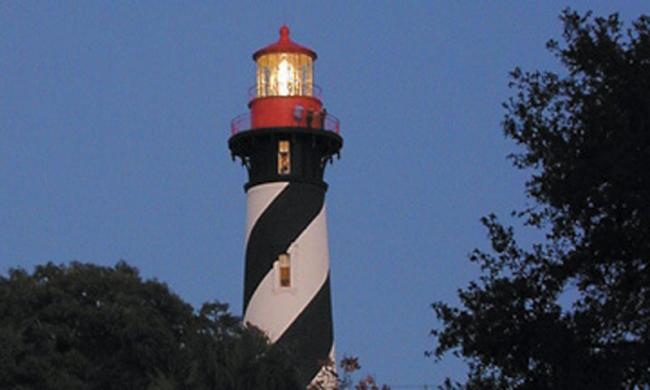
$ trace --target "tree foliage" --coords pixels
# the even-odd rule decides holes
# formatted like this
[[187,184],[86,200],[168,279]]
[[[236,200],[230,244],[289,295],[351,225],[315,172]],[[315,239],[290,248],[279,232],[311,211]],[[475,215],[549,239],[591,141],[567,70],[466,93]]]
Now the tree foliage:
[[259,331],[243,326],[240,320],[227,312],[227,305],[214,302],[204,304],[197,313],[163,284],[154,280],[143,281],[135,269],[122,262],[112,268],[76,263],[67,266],[45,265],[36,267],[33,273],[18,269],[11,270],[6,277],[0,276],[0,388],[20,390],[35,389],[169,390],[174,389],[297,389],[294,372],[287,353],[269,346],[267,340]]
[[515,167],[533,172],[525,187],[532,206],[516,214],[529,226],[544,232],[546,239],[526,250],[516,242],[513,228],[502,225],[494,215],[483,218],[492,246],[492,251],[475,250],[469,259],[482,267],[481,277],[459,292],[460,308],[437,302],[432,305],[443,326],[432,333],[437,337],[437,345],[432,353],[439,358],[450,350],[468,360],[469,372],[466,383],[446,386],[472,389],[485,388],[529,388],[534,389],[591,388],[601,389],[636,388],[650,385],[650,198],[650,17],[642,16],[626,29],[616,14],[602,18],[567,10],[560,16],[564,26],[563,44],[550,40],[547,46],[566,70],[565,74],[542,71],[525,72],[519,69],[512,71],[511,85],[516,94],[504,105],[506,113],[503,125],[505,134],[519,145],[522,151],[511,156]]

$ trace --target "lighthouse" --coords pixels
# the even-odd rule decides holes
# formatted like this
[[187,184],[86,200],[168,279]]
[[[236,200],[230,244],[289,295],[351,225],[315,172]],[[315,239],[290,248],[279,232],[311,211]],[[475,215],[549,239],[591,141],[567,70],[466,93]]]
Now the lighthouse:
[[244,186],[247,199],[243,320],[264,331],[272,343],[287,349],[295,358],[299,379],[305,388],[316,380],[327,382],[324,366],[334,359],[334,348],[325,195],[328,187],[324,179],[325,167],[339,155],[343,143],[338,120],[326,110],[321,99],[321,90],[314,82],[314,63],[317,53],[290,40],[288,27],[282,25],[278,41],[255,52],[252,57],[256,64],[256,85],[249,90],[248,112],[233,119],[228,144],[233,159],[238,158],[248,171],[248,180]]

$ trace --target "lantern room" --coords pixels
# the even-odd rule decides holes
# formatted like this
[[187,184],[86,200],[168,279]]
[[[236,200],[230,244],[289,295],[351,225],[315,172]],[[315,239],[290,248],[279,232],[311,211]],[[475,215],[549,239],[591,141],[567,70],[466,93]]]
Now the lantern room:
[[316,58],[316,53],[309,49],[292,42],[289,37],[289,30],[287,26],[282,26],[280,30],[280,37],[279,41],[255,52],[253,56],[257,66],[256,82],[256,97],[285,96],[313,96],[313,62]]
[[281,26],[280,31],[280,36],[278,41],[255,52],[253,58],[256,64],[256,85],[251,90],[251,100],[249,104],[251,111],[251,128],[291,127],[325,128],[326,114],[320,100],[320,90],[314,85],[314,62],[318,55],[312,50],[293,42],[289,36],[289,30],[288,26]]

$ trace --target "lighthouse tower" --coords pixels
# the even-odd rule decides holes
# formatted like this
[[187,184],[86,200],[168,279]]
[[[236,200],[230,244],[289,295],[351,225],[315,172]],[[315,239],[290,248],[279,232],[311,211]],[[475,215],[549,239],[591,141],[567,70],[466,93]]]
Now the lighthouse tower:
[[314,83],[313,64],[317,57],[315,52],[292,41],[287,27],[282,25],[278,41],[255,52],[252,57],[256,63],[256,85],[250,89],[249,112],[232,120],[229,147],[234,160],[237,156],[248,171],[248,181],[244,186],[247,196],[247,211],[244,298],[244,321],[256,326],[266,333],[272,343],[285,347],[295,356],[300,380],[305,387],[323,375],[323,365],[334,358],[326,214],[324,199],[327,187],[323,179],[325,167],[342,148],[338,120],[326,111],[320,97],[320,90]]

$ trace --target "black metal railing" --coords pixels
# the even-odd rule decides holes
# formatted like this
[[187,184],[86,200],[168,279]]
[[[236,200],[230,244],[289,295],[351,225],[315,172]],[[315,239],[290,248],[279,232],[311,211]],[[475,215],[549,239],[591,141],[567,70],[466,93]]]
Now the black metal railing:
[[[328,113],[322,120],[315,118],[313,127],[311,128],[334,132],[339,135],[340,131],[340,122],[338,118]],[[253,129],[251,113],[249,112],[236,116],[231,122],[231,135],[234,135],[242,131]],[[305,127],[296,125],[289,125],[285,127]]]

